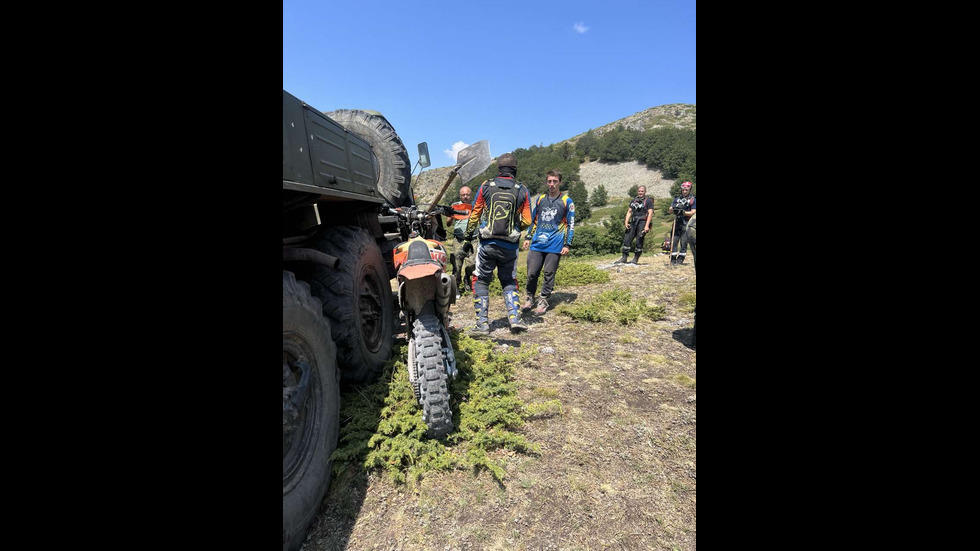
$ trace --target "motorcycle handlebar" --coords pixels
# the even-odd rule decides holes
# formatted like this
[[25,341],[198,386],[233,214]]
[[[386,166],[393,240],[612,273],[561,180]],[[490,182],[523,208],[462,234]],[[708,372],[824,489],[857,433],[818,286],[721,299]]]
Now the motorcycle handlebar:
[[388,214],[394,215],[410,224],[415,221],[425,223],[429,218],[433,219],[441,215],[445,216],[458,215],[469,215],[468,211],[461,211],[454,209],[450,206],[442,205],[435,205],[435,208],[430,212],[423,211],[416,206],[394,208],[388,207],[385,209]]

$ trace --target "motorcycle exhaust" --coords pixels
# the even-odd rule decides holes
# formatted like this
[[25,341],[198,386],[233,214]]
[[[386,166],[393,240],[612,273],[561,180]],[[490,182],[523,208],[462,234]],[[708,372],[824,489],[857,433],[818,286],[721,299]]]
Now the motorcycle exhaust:
[[440,274],[440,278],[436,288],[436,309],[438,314],[442,315],[446,313],[451,305],[455,303],[457,290],[454,277],[444,272]]

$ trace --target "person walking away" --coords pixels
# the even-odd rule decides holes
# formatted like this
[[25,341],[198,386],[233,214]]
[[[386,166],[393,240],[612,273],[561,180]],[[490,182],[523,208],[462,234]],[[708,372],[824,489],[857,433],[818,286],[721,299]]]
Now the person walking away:
[[653,215],[654,202],[652,198],[646,196],[646,187],[641,185],[637,191],[637,197],[632,200],[626,213],[625,222],[626,232],[622,246],[622,257],[614,263],[628,263],[627,259],[631,243],[635,238],[635,256],[631,263],[636,264],[642,253],[644,237],[649,231]]
[[516,180],[517,168],[516,157],[509,152],[498,157],[498,176],[483,182],[478,189],[467,227],[463,247],[465,254],[472,250],[472,239],[479,228],[479,246],[476,253],[474,293],[474,303],[477,317],[476,326],[470,331],[476,337],[489,335],[488,311],[489,299],[489,288],[495,268],[502,288],[511,332],[516,333],[527,329],[520,316],[516,267],[521,231],[530,226],[531,218],[529,194],[526,187]]
[[[548,298],[553,292],[555,277],[561,257],[569,253],[574,231],[574,220],[575,206],[571,198],[559,189],[562,181],[562,172],[554,168],[547,173],[548,192],[538,196],[532,204],[531,217],[531,226],[527,233],[523,246],[524,251],[529,251],[527,257],[527,274],[526,297],[523,310],[534,308],[533,314],[541,315],[545,313],[548,307]],[[535,299],[538,281],[543,267],[544,273],[544,282],[540,297]]]
[[684,235],[686,230],[687,222],[696,212],[696,198],[691,194],[692,184],[689,180],[681,184],[681,196],[674,198],[671,205],[671,209],[675,216],[675,236],[672,245],[671,260],[671,264],[681,265],[684,261],[687,249],[687,243],[684,239]]
[[447,226],[452,227],[452,240],[446,240],[452,243],[452,250],[450,255],[458,294],[464,292],[469,286],[471,290],[471,282],[464,279],[464,272],[465,258],[469,255],[464,255],[461,246],[465,239],[465,232],[469,217],[469,212],[472,207],[472,193],[470,187],[464,186],[459,189],[459,199],[450,206],[455,210],[463,210],[468,211],[466,215],[455,214],[447,218]]

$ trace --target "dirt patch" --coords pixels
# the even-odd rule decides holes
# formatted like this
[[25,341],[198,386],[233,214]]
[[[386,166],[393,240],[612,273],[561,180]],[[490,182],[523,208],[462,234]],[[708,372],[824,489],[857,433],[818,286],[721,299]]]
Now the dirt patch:
[[[697,291],[694,266],[667,267],[665,255],[642,256],[639,266],[612,264],[610,260],[592,262],[610,273],[610,282],[556,290],[545,315],[524,314],[530,330],[517,336],[508,332],[502,297],[490,297],[491,337],[499,347],[535,347],[535,359],[517,372],[521,399],[529,403],[559,399],[563,412],[530,420],[522,430],[530,441],[541,445],[541,454],[520,454],[502,449],[494,457],[505,465],[507,474],[502,485],[486,472],[461,471],[428,475],[417,485],[397,485],[381,474],[366,474],[353,470],[335,478],[303,549],[307,550],[430,549],[696,549],[696,350],[690,346],[693,315],[680,296]],[[556,311],[564,304],[580,303],[613,288],[626,288],[652,305],[665,305],[668,318],[660,321],[641,320],[631,327],[577,321]],[[453,327],[469,327],[476,321],[468,294],[455,305]]]

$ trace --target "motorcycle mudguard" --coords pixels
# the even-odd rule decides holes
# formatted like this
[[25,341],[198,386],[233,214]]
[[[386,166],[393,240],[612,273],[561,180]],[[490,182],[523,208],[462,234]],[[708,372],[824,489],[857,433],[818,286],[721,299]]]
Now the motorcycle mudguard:
[[422,263],[420,264],[403,266],[398,273],[398,279],[417,279],[422,277],[426,277],[434,275],[443,269],[435,263]]

